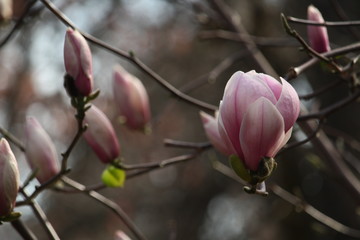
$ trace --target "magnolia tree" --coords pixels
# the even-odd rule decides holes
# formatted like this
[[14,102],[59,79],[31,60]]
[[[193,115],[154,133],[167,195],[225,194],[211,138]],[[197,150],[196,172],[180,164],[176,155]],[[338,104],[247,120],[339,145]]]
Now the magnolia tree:
[[[359,31],[355,28],[360,22],[348,20],[347,10],[352,14],[356,1],[343,7],[336,0],[320,4],[329,14],[338,14],[341,19],[334,22],[325,21],[320,11],[313,4],[301,5],[295,12],[300,18],[291,17],[297,2],[291,3],[286,11],[281,1],[254,3],[216,0],[202,1],[110,1],[106,3],[92,1],[68,2],[1,0],[0,5],[1,32],[2,109],[0,151],[0,233],[1,239],[305,239],[347,239],[360,238],[359,218],[360,170],[356,102],[360,95],[358,76]],[[46,48],[47,44],[55,50],[45,62],[35,53],[27,52],[26,47]],[[42,73],[47,79],[42,85],[55,86],[52,93],[39,93],[40,85],[35,81]],[[343,37],[329,38],[327,30],[337,26]],[[150,12],[143,22],[128,23],[135,15]],[[40,74],[34,71],[40,62],[46,63]],[[269,17],[270,7],[274,7],[276,18]],[[214,41],[196,43],[196,37]],[[145,24],[144,33],[134,26]],[[131,39],[132,30],[142,32]],[[249,32],[255,32],[263,36],[253,36]]]

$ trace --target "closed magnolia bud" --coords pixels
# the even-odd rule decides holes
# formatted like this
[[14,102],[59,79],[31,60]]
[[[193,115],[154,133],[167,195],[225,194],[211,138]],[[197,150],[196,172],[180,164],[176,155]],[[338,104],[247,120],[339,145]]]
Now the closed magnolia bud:
[[109,163],[116,159],[120,154],[120,146],[113,127],[110,121],[102,111],[93,105],[86,113],[84,121],[88,126],[86,130],[83,135],[85,139],[90,146],[99,158],[103,163]]
[[60,172],[59,164],[57,158],[57,153],[54,145],[48,134],[45,131],[37,120],[33,117],[27,117],[25,126],[26,140],[26,150],[25,154],[28,162],[33,171],[37,171],[35,176],[41,184],[46,182]]
[[[330,47],[329,42],[327,30],[325,26],[320,26],[308,25],[307,27],[308,37],[311,48],[320,53],[330,51]],[[323,23],[325,21],[324,20],[320,12],[317,8],[312,5],[311,4],[308,8],[307,14],[308,20],[314,21],[319,23]]]
[[18,166],[14,155],[6,139],[2,138],[0,141],[0,217],[6,216],[10,214],[14,208],[17,195],[19,187],[19,175]]
[[252,71],[246,73],[239,71],[232,76],[226,85],[223,98],[220,104],[218,122],[219,133],[227,149],[227,151],[236,156],[242,161],[246,168],[254,172],[262,171],[258,168],[261,161],[265,158],[273,158],[280,149],[284,146],[291,136],[292,128],[299,114],[300,108],[300,103],[299,98],[294,88],[285,80],[281,78],[281,83],[270,76]]
[[140,80],[126,71],[119,65],[114,68],[113,75],[113,83],[114,99],[119,111],[121,116],[125,118],[125,124],[129,127],[133,129],[144,129],[150,120],[150,113],[149,100],[147,92],[144,86]]
[[13,5],[13,1],[11,0],[0,0],[0,22],[2,22],[10,20],[12,18],[13,10],[12,11]]
[[66,32],[64,47],[64,59],[65,67],[67,74],[73,78],[74,84],[79,94],[83,96],[87,96],[90,95],[93,89],[92,61],[92,55],[88,44],[84,37],[77,31],[70,28],[68,28]]

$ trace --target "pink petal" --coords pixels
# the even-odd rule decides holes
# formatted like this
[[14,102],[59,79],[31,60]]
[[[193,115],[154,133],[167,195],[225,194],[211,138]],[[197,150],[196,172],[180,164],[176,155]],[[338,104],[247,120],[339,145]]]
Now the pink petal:
[[280,142],[284,139],[284,124],[282,116],[273,104],[266,98],[263,97],[252,103],[244,117],[239,136],[244,155],[244,161],[247,167],[251,170],[256,171],[262,157],[272,157],[276,147],[278,147]]
[[213,146],[220,152],[227,156],[229,156],[234,153],[225,145],[225,144],[220,135],[218,128],[217,118],[214,117],[206,113],[201,111],[200,114],[204,129],[207,136]]
[[300,109],[300,101],[297,93],[293,87],[285,80],[282,78],[280,78],[282,83],[282,91],[279,99],[276,105],[277,108],[283,117],[284,118],[285,128],[285,132],[287,132],[294,124],[299,115]]
[[[234,154],[241,158],[243,157],[243,154],[240,145],[236,150],[235,148],[227,133],[226,129],[225,129],[221,115],[219,114],[217,119],[218,121],[218,128],[219,134],[224,143],[224,144],[228,150],[227,151],[231,154],[229,155]],[[220,105],[221,107],[221,102]]]
[[276,99],[272,91],[268,85],[254,72],[250,72],[246,73],[239,71],[232,75],[225,88],[222,104],[220,104],[219,114],[220,114],[223,122],[224,128],[229,138],[237,152],[241,152],[241,149],[239,139],[239,132],[241,125],[242,119],[250,104],[257,100],[258,98],[263,97],[268,98],[272,103],[276,104]]

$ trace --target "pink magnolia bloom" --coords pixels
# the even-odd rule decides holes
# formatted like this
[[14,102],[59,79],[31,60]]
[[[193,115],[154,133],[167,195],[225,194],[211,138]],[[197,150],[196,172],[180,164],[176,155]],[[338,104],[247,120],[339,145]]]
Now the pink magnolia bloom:
[[86,115],[84,119],[84,123],[88,124],[88,128],[83,135],[88,143],[99,158],[103,163],[109,163],[116,159],[120,154],[120,146],[117,139],[114,129],[110,121],[102,111],[93,105],[86,113]]
[[17,162],[15,157],[7,141],[3,137],[0,141],[0,216],[5,216],[11,213],[14,207],[19,187],[19,172]]
[[126,120],[126,125],[133,129],[142,129],[149,123],[150,119],[150,113],[149,100],[147,92],[144,86],[140,80],[134,76],[130,74],[119,65],[114,68],[113,75],[113,85],[114,99],[118,107],[120,113]]
[[274,157],[290,138],[293,126],[299,114],[299,108],[300,102],[297,94],[293,87],[285,80],[281,78],[281,83],[270,76],[252,71],[246,73],[239,71],[232,75],[225,88],[224,95],[220,105],[218,121],[218,130],[227,152],[238,156],[249,170],[256,171],[262,158],[267,157]]
[[84,37],[76,30],[68,28],[66,32],[64,47],[64,60],[66,72],[74,79],[74,83],[77,90],[80,94],[84,96],[88,96],[92,92],[93,88],[92,63],[92,57],[90,49],[88,44]]
[[36,171],[36,177],[38,181],[42,184],[49,180],[57,174],[58,174],[60,170],[59,163],[57,159],[57,153],[54,145],[52,141],[49,136],[37,120],[33,117],[27,117],[25,125],[26,141],[26,150],[25,152],[26,158],[31,168]]
[[[310,44],[311,48],[320,53],[330,51],[330,47],[329,42],[327,30],[325,26],[320,26],[308,25],[307,27],[308,37]],[[319,10],[315,7],[313,5],[309,5],[307,12],[308,17],[308,21],[309,20],[317,22],[322,23],[324,22],[324,20]]]

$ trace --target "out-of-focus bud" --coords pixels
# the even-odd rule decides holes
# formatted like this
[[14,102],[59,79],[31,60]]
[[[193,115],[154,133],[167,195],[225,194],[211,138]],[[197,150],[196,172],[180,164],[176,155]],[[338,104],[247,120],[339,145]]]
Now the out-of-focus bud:
[[[330,51],[330,47],[329,42],[327,30],[325,26],[318,26],[308,25],[307,27],[308,37],[311,48],[320,53]],[[311,4],[308,8],[307,14],[308,20],[315,21],[323,24],[324,20],[320,12],[317,8],[312,5]]]
[[85,139],[90,146],[99,158],[103,163],[109,163],[115,160],[120,154],[120,146],[113,127],[110,121],[102,111],[93,105],[92,105],[90,109],[87,111],[84,119],[84,123],[88,124],[88,128],[83,135]]
[[35,176],[41,184],[42,184],[49,180],[57,174],[59,173],[60,169],[59,164],[57,158],[57,153],[54,145],[48,134],[45,131],[38,121],[33,117],[27,117],[25,126],[26,140],[26,150],[25,154],[28,162],[33,171],[37,171]]
[[88,44],[84,37],[77,31],[70,28],[68,28],[66,32],[64,47],[64,59],[65,67],[67,74],[73,78],[74,84],[79,94],[79,95],[86,96],[90,95],[93,89],[92,63],[92,57],[90,49]]
[[149,100],[147,92],[144,86],[140,80],[134,76],[130,74],[124,69],[118,65],[114,67],[113,76],[113,83],[114,99],[120,113],[122,117],[124,117],[127,126],[133,129],[142,129],[146,128],[150,120],[150,113]]
[[13,9],[13,4],[12,0],[0,0],[0,22],[5,22],[11,19],[12,17],[13,12],[12,7]]
[[117,231],[116,231],[114,236],[114,240],[131,240],[123,231],[119,230]]
[[10,214],[15,206],[16,197],[18,192],[19,186],[19,175],[18,166],[14,155],[7,141],[3,137],[0,141],[0,217],[6,216]]

